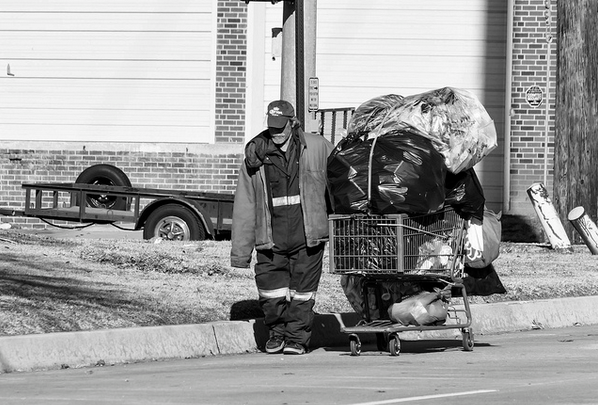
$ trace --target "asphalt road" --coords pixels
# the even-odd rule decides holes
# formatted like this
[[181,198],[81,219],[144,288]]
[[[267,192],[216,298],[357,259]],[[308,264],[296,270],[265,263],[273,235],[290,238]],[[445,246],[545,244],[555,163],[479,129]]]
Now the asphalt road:
[[403,342],[401,356],[393,357],[372,347],[365,348],[360,357],[350,356],[348,347],[317,350],[304,356],[253,354],[207,357],[194,359],[24,373],[0,374],[0,404],[212,404],[331,404],[374,405],[408,403],[429,404],[594,404],[598,403],[598,326],[561,328],[476,337],[476,346],[472,352],[463,352],[459,341]]

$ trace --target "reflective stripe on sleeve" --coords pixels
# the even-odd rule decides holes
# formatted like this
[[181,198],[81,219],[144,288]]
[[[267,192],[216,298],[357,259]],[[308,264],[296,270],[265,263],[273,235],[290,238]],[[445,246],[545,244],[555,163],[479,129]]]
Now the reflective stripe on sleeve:
[[273,289],[275,290],[258,289],[258,293],[260,297],[267,298],[279,298],[286,297],[289,292],[289,288],[285,287],[286,288]]
[[294,195],[292,196],[288,196],[276,197],[272,198],[272,203],[274,207],[281,206],[286,206],[291,205],[300,204],[300,196],[298,195]]

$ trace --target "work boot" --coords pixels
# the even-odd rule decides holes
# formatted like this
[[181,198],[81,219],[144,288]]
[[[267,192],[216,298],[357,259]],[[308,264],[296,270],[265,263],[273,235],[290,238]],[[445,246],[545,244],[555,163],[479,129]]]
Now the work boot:
[[268,354],[272,354],[281,353],[285,347],[285,343],[284,338],[283,336],[272,336],[266,343],[265,347]]
[[301,355],[306,353],[306,350],[304,346],[298,343],[294,342],[287,342],[283,350],[284,354],[297,355]]

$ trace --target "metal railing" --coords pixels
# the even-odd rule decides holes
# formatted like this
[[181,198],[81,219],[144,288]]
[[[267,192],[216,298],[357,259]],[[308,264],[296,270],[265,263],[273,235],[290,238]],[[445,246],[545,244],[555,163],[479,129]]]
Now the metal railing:
[[354,107],[346,107],[342,108],[335,108],[319,109],[316,113],[316,119],[319,119],[319,134],[323,136],[327,139],[334,145],[346,134],[347,127],[355,109]]

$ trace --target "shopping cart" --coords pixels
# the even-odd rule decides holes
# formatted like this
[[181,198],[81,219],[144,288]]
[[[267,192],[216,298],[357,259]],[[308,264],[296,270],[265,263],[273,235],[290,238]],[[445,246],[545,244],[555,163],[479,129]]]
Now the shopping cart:
[[[401,346],[399,332],[451,329],[460,329],[464,351],[473,351],[474,337],[471,327],[471,312],[465,288],[463,284],[465,224],[463,219],[451,208],[433,214],[413,216],[404,214],[382,215],[353,214],[349,215],[332,214],[329,219],[330,233],[330,273],[358,279],[362,295],[363,319],[355,326],[346,327],[339,313],[335,315],[341,326],[341,332],[349,334],[351,354],[357,357],[361,352],[360,333],[376,333],[378,350],[388,350],[393,357],[399,354]],[[387,289],[388,285],[414,285],[428,291],[435,289],[449,290],[453,298],[462,299],[462,305],[449,306],[446,321],[439,325],[405,325],[391,321],[387,310],[393,303],[402,301],[401,292],[393,293]]]

